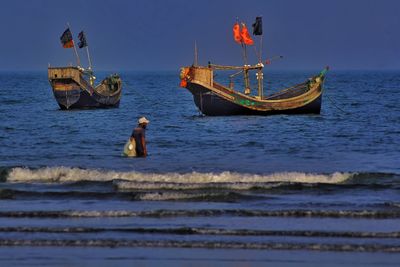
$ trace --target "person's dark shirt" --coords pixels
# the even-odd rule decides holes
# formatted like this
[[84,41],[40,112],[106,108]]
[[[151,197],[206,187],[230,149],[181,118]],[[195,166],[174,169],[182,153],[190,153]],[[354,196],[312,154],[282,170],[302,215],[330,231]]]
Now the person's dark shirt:
[[[138,156],[143,156],[144,154],[144,145],[141,140],[145,139],[145,129],[141,127],[136,127],[133,131],[131,135],[132,138],[134,138],[136,145],[136,152]],[[142,138],[143,136],[143,139]]]

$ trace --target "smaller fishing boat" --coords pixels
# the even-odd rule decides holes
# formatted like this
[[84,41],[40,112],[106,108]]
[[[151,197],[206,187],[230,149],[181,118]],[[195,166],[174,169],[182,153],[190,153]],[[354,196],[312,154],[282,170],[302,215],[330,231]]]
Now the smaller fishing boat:
[[96,78],[92,69],[88,47],[85,35],[83,31],[78,35],[79,41],[79,48],[82,48],[86,47],[87,56],[88,56],[89,67],[86,69],[80,66],[80,59],[72,37],[72,33],[68,27],[61,37],[61,41],[64,48],[74,48],[75,53],[77,60],[77,66],[59,67],[48,67],[48,78],[53,91],[54,96],[59,105],[62,110],[71,109],[96,108],[112,108],[119,107],[122,91],[122,83],[118,74],[113,74],[101,81],[101,83],[94,87],[94,83]]
[[122,89],[120,77],[116,74],[111,75],[103,80],[100,84],[95,87],[89,82],[93,79],[93,74],[86,71],[82,68],[78,67],[48,67],[48,76],[50,84],[51,84],[54,96],[58,103],[61,109],[101,108],[106,108],[119,107]]
[[[317,75],[309,79],[304,82],[268,95],[264,95],[263,84],[263,71],[264,65],[261,59],[261,54],[262,40],[260,37],[260,51],[258,55],[259,62],[254,65],[247,64],[247,55],[246,46],[254,44],[244,23],[243,22],[241,30],[238,21],[233,28],[235,41],[242,45],[245,65],[241,66],[226,66],[213,64],[209,63],[206,67],[197,65],[197,47],[195,44],[195,60],[192,66],[181,68],[180,78],[181,80],[181,87],[188,89],[193,96],[196,105],[202,114],[212,116],[245,115],[299,114],[312,113],[319,114],[321,109],[323,86],[325,80],[325,76],[329,68],[327,67]],[[222,71],[222,70],[235,72],[229,76],[230,80],[229,86],[225,86],[215,81],[215,71]],[[243,74],[244,82],[244,87],[242,92],[234,89],[233,78],[240,74]],[[256,71],[257,87],[257,94],[252,94],[249,76],[250,71]],[[253,35],[262,35],[262,22],[261,17],[257,17],[256,21],[253,25]],[[270,65],[271,59],[265,62]]]

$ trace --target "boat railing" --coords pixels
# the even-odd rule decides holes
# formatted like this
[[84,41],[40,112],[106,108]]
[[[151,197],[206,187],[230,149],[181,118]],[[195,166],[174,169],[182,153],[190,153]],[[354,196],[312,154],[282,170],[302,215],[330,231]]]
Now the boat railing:
[[229,89],[228,89],[224,86],[216,82],[214,82],[213,85],[213,87],[219,90],[224,91],[229,91]]
[[210,64],[208,65],[210,69],[211,68],[217,70],[239,70],[243,71],[250,70],[258,70],[263,68],[264,67],[262,63],[258,63],[260,64],[253,65],[235,66],[228,66],[222,65]]
[[268,100],[278,99],[282,96],[290,94],[291,96],[291,97],[302,94],[303,93],[308,91],[309,89],[307,83],[301,83],[303,84],[299,84],[292,87],[287,88],[281,91],[268,96],[263,99]]
[[209,63],[208,66],[210,69],[217,70],[235,70],[239,71],[235,73],[230,76],[230,82],[229,86],[232,90],[234,86],[233,83],[233,77],[234,77],[242,73],[243,73],[243,76],[245,85],[244,92],[246,95],[250,95],[251,93],[249,74],[249,71],[253,70],[257,71],[258,91],[258,98],[261,99],[263,98],[263,75],[262,71],[264,66],[261,62],[255,65],[231,66],[218,65]]

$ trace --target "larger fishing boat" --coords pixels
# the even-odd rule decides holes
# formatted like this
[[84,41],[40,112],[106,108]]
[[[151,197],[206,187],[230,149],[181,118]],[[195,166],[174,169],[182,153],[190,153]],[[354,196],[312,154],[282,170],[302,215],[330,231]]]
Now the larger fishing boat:
[[[278,92],[268,95],[264,95],[263,84],[263,71],[264,65],[261,61],[261,46],[260,44],[259,63],[254,65],[247,65],[246,45],[252,45],[253,41],[248,33],[246,26],[243,23],[241,31],[239,29],[240,25],[237,22],[234,26],[234,36],[236,41],[241,44],[244,51],[244,58],[245,64],[242,66],[223,66],[209,63],[206,67],[197,65],[197,49],[195,46],[195,63],[191,66],[181,68],[180,79],[181,77],[181,87],[187,88],[194,97],[194,101],[200,112],[206,115],[213,116],[238,115],[261,115],[284,114],[299,114],[310,113],[319,114],[321,109],[323,86],[326,72],[328,71],[328,66],[320,73],[302,83],[283,89]],[[230,77],[231,81],[228,87],[214,81],[214,77],[217,70],[221,70],[236,71]],[[243,74],[244,80],[244,87],[242,92],[235,90],[233,83],[233,78],[239,74]],[[253,95],[250,87],[249,72],[255,70],[257,81],[257,94]],[[257,17],[253,32],[256,35],[262,35],[262,26],[261,18]],[[270,63],[269,59],[266,63]]]
[[48,78],[52,88],[54,96],[61,109],[102,108],[106,108],[119,107],[120,100],[122,92],[122,83],[120,78],[117,74],[113,74],[106,78],[98,85],[94,87],[94,83],[96,78],[92,69],[88,47],[85,35],[83,31],[78,35],[79,41],[79,48],[86,48],[88,59],[89,67],[86,69],[80,66],[80,59],[76,49],[75,44],[72,38],[72,34],[69,28],[67,29],[60,38],[64,48],[74,48],[75,53],[77,60],[77,66],[61,67],[48,67]]

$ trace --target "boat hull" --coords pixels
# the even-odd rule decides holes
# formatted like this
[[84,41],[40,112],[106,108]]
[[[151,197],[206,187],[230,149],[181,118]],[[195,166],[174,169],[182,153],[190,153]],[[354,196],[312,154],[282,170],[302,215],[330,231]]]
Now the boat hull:
[[80,109],[103,108],[119,108],[120,100],[115,101],[107,100],[107,98],[102,99],[103,104],[97,100],[87,92],[81,89],[72,91],[68,90],[53,90],[53,94],[61,110]]
[[261,115],[263,116],[279,114],[320,114],[322,101],[322,93],[304,105],[293,107],[263,110],[257,110],[237,103],[220,96],[208,89],[208,88],[195,83],[189,83],[187,88],[192,94],[196,105],[203,114],[209,116],[220,116],[243,115]]
[[266,115],[287,114],[320,114],[321,108],[321,96],[316,99],[312,102],[302,107],[292,109],[280,110],[261,111],[249,109],[239,105],[233,103],[221,98],[213,93],[209,93],[201,95],[194,95],[194,101],[199,110],[205,115],[210,116],[219,116],[242,115],[261,115],[268,116]]

